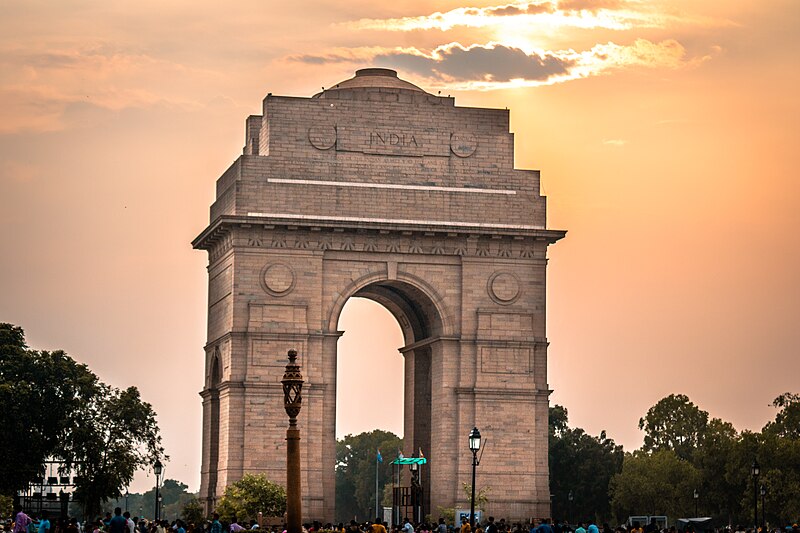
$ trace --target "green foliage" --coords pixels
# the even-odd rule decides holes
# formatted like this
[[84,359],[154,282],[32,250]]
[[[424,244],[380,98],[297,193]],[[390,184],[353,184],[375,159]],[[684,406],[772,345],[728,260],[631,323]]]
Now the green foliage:
[[83,421],[74,425],[56,450],[56,454],[66,460],[68,465],[80,480],[75,491],[76,498],[83,503],[88,517],[101,511],[101,502],[121,496],[122,488],[130,484],[136,471],[152,464],[163,454],[155,414],[150,404],[141,401],[138,390],[133,386],[122,391],[99,383],[97,393],[77,413]]
[[203,505],[197,497],[194,497],[184,504],[181,514],[182,519],[188,524],[200,525],[204,523],[205,518]]
[[[164,479],[162,483],[159,493],[162,498],[161,511],[162,518],[169,520],[174,520],[181,517],[185,506],[197,498],[197,494],[188,492],[188,485],[173,479]],[[155,486],[144,493],[130,493],[127,497],[123,495],[117,499],[111,499],[102,505],[102,512],[111,511],[117,506],[125,510],[129,510],[132,516],[142,516],[149,519],[154,518],[155,504]],[[78,508],[70,508],[70,516],[82,516],[82,510]]]
[[[476,490],[475,499],[475,507],[485,512],[489,502],[489,498],[488,495],[492,490],[490,486],[486,486]],[[472,497],[472,486],[466,483],[462,483],[462,492],[464,493],[466,501],[471,505]]]
[[625,456],[621,472],[613,477],[610,484],[610,492],[612,496],[612,505],[617,517],[626,517],[630,515],[666,515],[670,517],[688,516],[693,513],[693,492],[700,482],[700,472],[687,461],[682,459],[672,450],[661,450],[650,453],[641,450]]
[[717,418],[713,418],[709,422],[701,438],[699,446],[692,454],[692,464],[701,472],[701,482],[697,489],[701,497],[698,498],[698,515],[716,517],[722,521],[727,522],[734,516],[738,515],[740,511],[740,496],[742,489],[742,480],[737,472],[736,476],[726,475],[726,471],[734,464],[733,457],[739,438],[738,434],[732,425]]
[[438,516],[445,519],[446,524],[452,525],[455,524],[455,508],[451,507],[450,508],[446,508],[439,506],[437,508]]
[[4,417],[3,430],[0,434],[0,455],[3,459],[0,463],[0,494],[10,495],[26,486],[35,478],[43,473],[43,462],[54,453],[61,440],[80,421],[75,414],[83,404],[96,394],[98,379],[85,365],[78,364],[63,352],[39,352],[28,348],[21,328],[6,323],[0,325],[0,410]]
[[777,397],[772,404],[775,407],[780,409],[776,415],[775,420],[767,424],[763,429],[763,433],[787,438],[800,439],[800,394],[790,393],[787,392]]
[[655,404],[639,422],[639,428],[645,432],[643,449],[647,451],[672,450],[682,459],[690,459],[693,452],[699,444],[708,422],[708,413],[701,410],[691,402],[686,395],[678,394],[671,394]]
[[0,495],[0,516],[10,516],[13,510],[13,497],[5,495]]
[[[378,466],[378,475],[379,495],[387,484],[391,484],[392,468],[391,461],[395,459],[396,452],[402,448],[402,439],[390,432],[379,430],[354,435],[348,435],[343,439],[337,441],[336,482],[336,501],[337,521],[346,521],[358,516],[360,521],[374,518],[375,510],[375,470]],[[381,450],[384,459],[384,463],[376,463],[377,450]]]
[[7,324],[0,324],[0,410],[8,420],[0,437],[0,493],[9,494],[24,487],[42,472],[42,463],[49,457],[65,462],[64,473],[70,471],[78,477],[75,495],[82,502],[86,516],[98,513],[104,500],[121,497],[123,488],[130,484],[137,469],[152,464],[157,457],[163,457],[158,428],[151,405],[142,402],[136,387],[119,390],[104,384],[84,365],[76,362],[62,351],[51,352],[30,350],[25,343],[23,329]]
[[245,474],[240,480],[226,487],[222,497],[218,502],[216,510],[222,520],[229,521],[235,516],[240,521],[256,520],[259,512],[262,512],[264,517],[280,517],[286,512],[286,493],[283,487],[268,480],[264,474]]
[[[608,494],[610,479],[621,470],[623,461],[622,447],[606,437],[605,432],[601,432],[599,437],[590,436],[582,429],[568,427],[568,413],[566,408],[557,405],[550,408],[550,433],[549,442],[550,491],[553,496],[552,505],[552,516],[573,521],[590,518],[607,519],[611,513]],[[569,502],[568,495],[573,492],[573,501]]]

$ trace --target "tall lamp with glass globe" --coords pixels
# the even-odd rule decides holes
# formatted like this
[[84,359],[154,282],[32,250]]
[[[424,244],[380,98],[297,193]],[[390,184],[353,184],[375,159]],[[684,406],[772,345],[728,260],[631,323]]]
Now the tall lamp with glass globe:
[[163,470],[163,466],[159,459],[157,459],[153,466],[153,470],[156,477],[155,498],[155,511],[154,515],[156,521],[160,520],[159,495],[160,481],[160,477]]
[[754,458],[751,469],[751,473],[753,478],[754,494],[754,529],[757,530],[758,528],[758,498],[759,494],[758,485],[758,480],[760,473],[760,466],[757,460]]
[[471,503],[470,512],[470,531],[474,533],[475,529],[474,521],[475,505],[476,479],[476,468],[479,463],[477,454],[481,445],[481,435],[477,427],[473,427],[469,435],[469,448],[473,455],[472,470]]

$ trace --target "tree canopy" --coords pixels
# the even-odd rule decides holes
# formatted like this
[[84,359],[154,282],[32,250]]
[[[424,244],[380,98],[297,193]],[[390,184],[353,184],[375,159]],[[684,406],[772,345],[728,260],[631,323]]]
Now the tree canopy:
[[124,488],[130,484],[137,469],[153,464],[157,458],[165,458],[155,415],[150,404],[143,402],[136,387],[120,390],[105,384],[85,365],[78,363],[62,351],[38,351],[30,349],[25,342],[24,331],[19,327],[3,323],[0,327],[0,408],[7,420],[0,438],[0,492],[8,495],[22,489],[42,473],[44,461],[50,458],[63,462],[62,473],[73,473],[77,479],[75,494],[88,514],[99,513],[101,503],[121,496]]
[[[391,481],[392,471],[391,462],[402,447],[402,440],[391,432],[375,430],[371,432],[354,435],[348,435],[343,439],[337,441],[336,482],[336,500],[337,520],[348,520],[356,516],[360,519],[375,518],[375,479],[376,465],[378,469],[379,496],[383,494],[384,486]],[[379,449],[384,459],[383,463],[377,463],[377,453]]]
[[[550,438],[549,462],[550,468],[550,491],[553,496],[552,505],[552,515],[572,521],[597,517],[606,519],[610,517],[610,508],[608,494],[610,479],[622,469],[623,457],[622,446],[607,438],[604,431],[597,437],[589,435],[582,429],[568,427],[568,410],[558,404],[550,408]],[[573,500],[568,500],[571,491]]]
[[639,428],[645,432],[643,449],[647,451],[672,450],[682,459],[689,459],[699,443],[708,423],[708,413],[701,410],[691,402],[687,396],[682,394],[671,394],[658,402],[648,410],[647,414],[639,422]]
[[217,504],[216,511],[224,521],[231,521],[234,516],[240,521],[246,521],[255,520],[260,511],[266,517],[280,517],[286,512],[286,493],[284,487],[268,480],[264,474],[245,474],[240,480],[226,487],[222,497]]

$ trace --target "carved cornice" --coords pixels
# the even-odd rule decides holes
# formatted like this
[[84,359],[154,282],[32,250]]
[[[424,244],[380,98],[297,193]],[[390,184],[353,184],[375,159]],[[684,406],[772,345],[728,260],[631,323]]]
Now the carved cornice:
[[426,227],[422,224],[413,223],[403,224],[361,223],[320,219],[288,220],[270,219],[268,224],[261,217],[244,216],[227,216],[219,218],[192,242],[193,248],[208,250],[212,264],[232,248],[291,250],[313,253],[333,251],[374,253],[378,252],[402,254],[481,257],[497,259],[524,259],[546,261],[546,247],[564,237],[566,231],[541,229],[528,226],[503,226],[498,224],[491,227],[460,225]]

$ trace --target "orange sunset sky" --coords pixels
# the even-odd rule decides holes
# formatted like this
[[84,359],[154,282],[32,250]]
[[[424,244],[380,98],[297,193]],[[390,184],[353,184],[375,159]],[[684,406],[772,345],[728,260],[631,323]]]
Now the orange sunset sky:
[[[331,0],[300,2],[172,0],[126,2],[91,0],[4,0],[0,12],[0,320],[24,327],[31,347],[64,350],[115,386],[137,385],[158,414],[170,463],[165,474],[198,489],[206,302],[206,255],[188,244],[206,225],[216,179],[242,151],[245,117],[259,113],[265,94],[309,96],[351,76],[357,67],[386,66],[430,92],[454,95],[457,105],[510,108],[518,168],[542,170],[542,192],[549,197],[549,227],[569,230],[566,238],[550,248],[548,295],[549,379],[553,401],[569,408],[571,424],[596,434],[602,430],[630,450],[642,444],[637,422],[650,406],[669,393],[685,393],[702,408],[742,429],[759,429],[774,415],[769,401],[784,391],[800,392],[800,178],[800,3],[796,0],[586,0],[390,2]],[[377,428],[402,432],[402,338],[393,317],[373,302],[352,300],[341,317],[339,435]],[[153,479],[142,472],[130,490],[145,490]],[[363,402],[378,387],[380,401]]]

